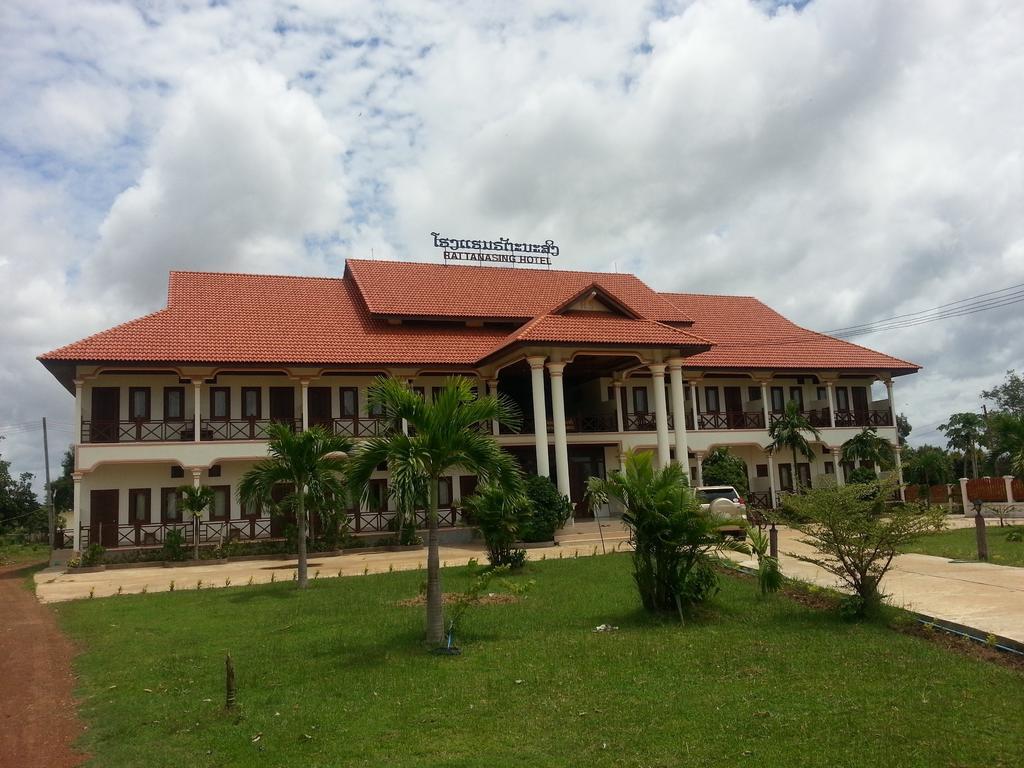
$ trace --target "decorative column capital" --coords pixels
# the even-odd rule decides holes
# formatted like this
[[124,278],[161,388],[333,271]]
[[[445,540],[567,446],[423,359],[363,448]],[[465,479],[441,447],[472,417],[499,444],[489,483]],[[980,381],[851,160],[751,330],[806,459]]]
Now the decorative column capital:
[[80,483],[83,478],[85,474],[84,472],[76,471],[71,474],[74,483],[76,484]]
[[566,364],[559,362],[551,362],[546,364],[550,375],[554,377],[558,377],[562,376]]
[[499,379],[496,377],[491,378],[484,379],[487,386],[496,389],[499,383]]
[[73,383],[76,389],[79,390],[83,387],[85,383],[83,379],[77,379],[77,378],[73,380]]
[[654,377],[663,377],[665,373],[666,367],[665,363],[651,363],[646,366]]
[[202,474],[204,467],[188,467],[194,479],[200,478]]
[[619,379],[613,379],[612,383],[612,387],[616,389],[620,389],[626,386],[624,381]]
[[527,356],[526,360],[531,369],[535,370],[539,369],[543,369],[547,358],[544,356]]
[[685,358],[679,357],[674,357],[672,358],[668,358],[666,362],[670,371],[675,370],[681,369],[685,362]]

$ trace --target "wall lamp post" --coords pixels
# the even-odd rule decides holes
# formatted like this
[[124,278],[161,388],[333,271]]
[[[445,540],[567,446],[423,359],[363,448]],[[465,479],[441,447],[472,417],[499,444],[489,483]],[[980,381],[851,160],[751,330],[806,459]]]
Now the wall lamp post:
[[978,561],[988,561],[988,553],[986,523],[982,513],[983,501],[977,497],[973,502],[975,513],[974,519],[976,531],[976,537],[978,556]]

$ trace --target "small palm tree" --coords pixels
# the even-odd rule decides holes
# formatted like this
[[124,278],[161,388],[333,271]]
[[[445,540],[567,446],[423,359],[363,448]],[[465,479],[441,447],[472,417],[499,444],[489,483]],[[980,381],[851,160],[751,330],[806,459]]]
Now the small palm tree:
[[853,462],[857,460],[870,462],[882,469],[889,470],[895,466],[895,455],[893,447],[889,441],[879,436],[875,427],[865,427],[861,432],[842,444],[842,459],[847,462]]
[[[296,434],[289,425],[274,423],[268,426],[268,451],[271,457],[258,463],[244,475],[239,485],[238,494],[243,506],[255,509],[279,507],[285,509],[294,509],[296,514],[298,557],[298,588],[307,587],[307,512],[311,509],[324,509],[344,503],[346,488],[344,477],[346,453],[351,450],[351,442],[345,438],[335,436],[318,427]],[[275,505],[275,491],[285,494]]]
[[992,428],[994,447],[994,453],[996,457],[1006,457],[1009,461],[1011,469],[1017,475],[1024,476],[1024,417],[1017,416],[1009,413],[1001,413],[993,417]]
[[810,443],[804,433],[810,433],[816,440],[820,440],[820,432],[812,425],[800,409],[799,404],[794,400],[790,400],[786,405],[784,412],[777,416],[769,431],[771,441],[767,447],[768,451],[774,454],[784,449],[791,449],[793,461],[793,476],[794,484],[799,488],[799,474],[797,470],[797,456],[798,452],[810,460],[815,455]]
[[440,478],[454,466],[476,474],[482,483],[494,481],[510,493],[520,494],[522,482],[518,466],[512,456],[501,448],[487,429],[480,428],[496,420],[516,430],[521,420],[514,402],[503,396],[478,396],[467,378],[460,377],[448,378],[440,391],[429,403],[398,380],[381,377],[370,387],[368,401],[371,407],[380,409],[384,418],[395,424],[405,420],[409,427],[409,435],[396,429],[387,435],[370,438],[358,446],[349,459],[348,478],[352,493],[365,500],[369,498],[369,480],[378,465],[387,463],[393,495],[399,500],[416,498],[423,486],[427,489],[428,552],[427,557],[427,616],[426,643],[436,645],[443,643],[444,627],[438,542],[438,487]]
[[194,549],[194,559],[199,560],[199,522],[203,512],[212,505],[214,498],[214,493],[209,487],[203,486],[182,485],[177,489],[181,496],[181,507],[183,511],[191,514],[193,523]]
[[983,440],[986,430],[986,423],[981,415],[970,412],[952,413],[946,423],[939,425],[937,429],[946,436],[948,448],[961,451],[965,456],[970,455],[972,462],[972,474],[975,479],[979,478],[978,461],[978,446]]

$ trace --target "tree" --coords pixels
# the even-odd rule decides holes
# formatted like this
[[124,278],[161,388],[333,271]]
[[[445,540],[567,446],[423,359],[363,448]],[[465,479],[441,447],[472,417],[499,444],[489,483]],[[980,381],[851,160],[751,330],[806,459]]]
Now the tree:
[[944,424],[939,425],[937,429],[947,437],[947,447],[953,450],[958,450],[971,457],[973,477],[978,479],[978,446],[983,440],[986,430],[986,423],[981,415],[969,412],[953,413]]
[[999,411],[1013,414],[1019,417],[1024,417],[1024,377],[1019,375],[1013,370],[1007,370],[1004,382],[990,389],[982,391],[982,398],[993,401]]
[[33,474],[24,472],[15,479],[10,472],[10,462],[0,458],[0,532],[21,531],[32,533],[41,533],[47,531],[48,517],[45,507],[41,506],[32,488]]
[[807,418],[801,411],[798,403],[791,399],[786,405],[784,412],[778,415],[768,431],[771,441],[767,447],[768,451],[774,454],[784,449],[788,449],[792,451],[794,484],[799,487],[799,474],[797,470],[797,456],[798,452],[810,460],[814,458],[814,453],[804,433],[810,433],[816,440],[820,440],[820,432],[812,426]]
[[896,419],[896,423],[898,438],[898,443],[901,447],[906,445],[907,439],[912,431],[912,427],[907,417],[902,413],[897,415]]
[[[344,481],[345,455],[352,448],[349,440],[330,434],[321,427],[315,427],[305,432],[295,433],[289,425],[273,423],[268,427],[268,459],[259,462],[245,474],[239,484],[238,494],[243,506],[254,509],[294,510],[296,515],[298,560],[298,588],[307,588],[307,511],[336,507],[344,503],[347,489]],[[280,501],[275,501],[275,494],[280,495]]]
[[350,456],[348,471],[350,487],[362,499],[369,499],[369,480],[377,465],[387,462],[392,485],[412,489],[425,481],[428,492],[427,616],[426,643],[437,645],[444,641],[444,623],[438,543],[438,486],[440,478],[454,466],[476,474],[482,483],[494,482],[511,494],[521,493],[522,480],[515,459],[500,447],[488,430],[480,427],[496,420],[516,430],[521,422],[516,404],[505,396],[478,396],[468,378],[448,378],[439,393],[429,402],[396,379],[378,378],[370,388],[368,399],[371,407],[380,409],[385,418],[396,424],[405,419],[409,427],[409,435],[394,429],[390,434],[366,439]]
[[922,486],[928,486],[952,482],[953,476],[952,461],[948,453],[939,447],[928,445],[924,445],[917,448],[909,448],[905,450],[904,455],[903,468],[904,478],[907,483]]
[[464,500],[465,506],[479,527],[484,538],[490,564],[493,568],[522,566],[525,561],[525,550],[514,548],[520,529],[520,521],[527,503],[523,495],[508,492],[492,481],[479,486],[474,494]]
[[524,479],[525,492],[527,502],[519,522],[519,532],[520,540],[526,542],[548,542],[553,541],[557,530],[564,526],[573,514],[573,507],[569,499],[559,492],[554,482],[548,477],[532,475]]
[[649,611],[675,610],[682,621],[684,606],[702,601],[714,593],[716,578],[709,564],[709,555],[726,548],[743,549],[743,545],[728,540],[717,530],[718,522],[705,512],[686,481],[683,469],[675,462],[656,470],[650,452],[630,452],[625,455],[624,469],[611,473],[607,479],[589,478],[588,491],[599,504],[614,499],[624,507],[623,520],[632,534],[634,578],[644,608]]
[[61,476],[51,482],[51,487],[56,517],[73,510],[73,487],[74,455],[73,448],[68,448],[62,457],[61,464],[62,471]]
[[873,427],[864,427],[861,432],[843,443],[841,450],[842,460],[851,463],[857,460],[863,462],[868,461],[885,470],[891,470],[895,465],[895,455],[891,443],[878,435],[877,430]]
[[743,460],[730,452],[728,447],[722,446],[707,454],[702,463],[702,474],[704,485],[729,485],[734,487],[743,497],[749,493],[749,479],[747,465]]
[[1007,459],[1012,472],[1020,476],[1024,476],[1024,417],[1003,413],[992,415],[992,432],[993,452],[995,459]]
[[193,519],[194,559],[199,560],[199,521],[204,511],[212,505],[214,498],[214,493],[209,487],[201,486],[182,485],[177,489],[181,495],[181,506],[183,511],[191,514]]
[[804,494],[788,498],[787,507],[792,513],[791,526],[804,535],[801,542],[813,547],[814,553],[809,555],[791,554],[799,560],[815,565],[832,574],[854,592],[854,598],[844,603],[844,610],[852,615],[863,616],[875,612],[884,596],[880,590],[880,583],[900,549],[920,535],[941,525],[944,516],[940,508],[932,509],[916,504],[886,504],[893,495],[895,483],[889,482],[869,484],[870,492],[865,493],[865,485],[829,486],[807,490]]

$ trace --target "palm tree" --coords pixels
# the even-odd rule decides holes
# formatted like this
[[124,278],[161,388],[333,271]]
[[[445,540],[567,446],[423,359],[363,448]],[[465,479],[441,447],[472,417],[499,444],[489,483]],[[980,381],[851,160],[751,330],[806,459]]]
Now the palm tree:
[[792,450],[794,484],[799,488],[799,474],[797,470],[797,456],[798,452],[810,460],[814,458],[814,453],[804,433],[810,433],[816,440],[820,440],[820,432],[813,426],[802,412],[798,403],[794,400],[790,400],[787,404],[783,413],[777,415],[769,431],[771,441],[767,447],[768,451],[774,454],[784,449]]
[[881,469],[890,470],[895,466],[895,456],[892,444],[877,434],[877,430],[873,427],[865,427],[861,432],[843,443],[841,456],[844,461],[852,463],[857,460],[864,462],[870,462]]
[[969,412],[951,414],[946,423],[939,425],[937,429],[945,434],[948,448],[961,451],[966,455],[969,453],[972,459],[972,474],[975,479],[979,478],[978,463],[978,445],[982,442],[986,428],[985,421],[981,415]]
[[[244,475],[239,485],[238,494],[243,506],[254,509],[271,508],[293,509],[296,514],[298,557],[298,587],[307,587],[307,510],[319,508],[323,509],[343,504],[346,494],[344,475],[346,454],[352,447],[348,439],[331,435],[319,426],[304,432],[295,433],[289,425],[274,423],[268,426],[269,441],[268,446],[269,458],[258,463]],[[277,502],[274,498],[275,491],[284,494]]]
[[995,457],[1006,456],[1009,460],[1011,469],[1016,475],[1024,476],[1024,417],[1013,415],[1009,413],[1001,413],[992,416],[992,429]]
[[211,488],[204,486],[181,485],[177,490],[181,495],[181,506],[183,511],[191,514],[193,521],[194,551],[194,559],[199,560],[199,533],[198,524],[202,514],[214,502],[214,494]]
[[495,419],[517,430],[521,420],[514,402],[503,396],[477,396],[468,378],[450,377],[430,403],[397,380],[381,377],[370,387],[368,402],[394,424],[404,420],[409,426],[409,435],[395,429],[389,434],[369,439],[359,445],[349,459],[348,474],[351,491],[365,501],[369,498],[369,479],[378,465],[387,463],[393,495],[399,499],[414,499],[423,484],[427,489],[428,554],[427,559],[427,616],[426,643],[436,645],[443,641],[444,625],[438,546],[438,486],[441,477],[454,466],[476,474],[482,483],[496,482],[510,493],[520,493],[522,480],[515,459],[501,448],[486,427]]

